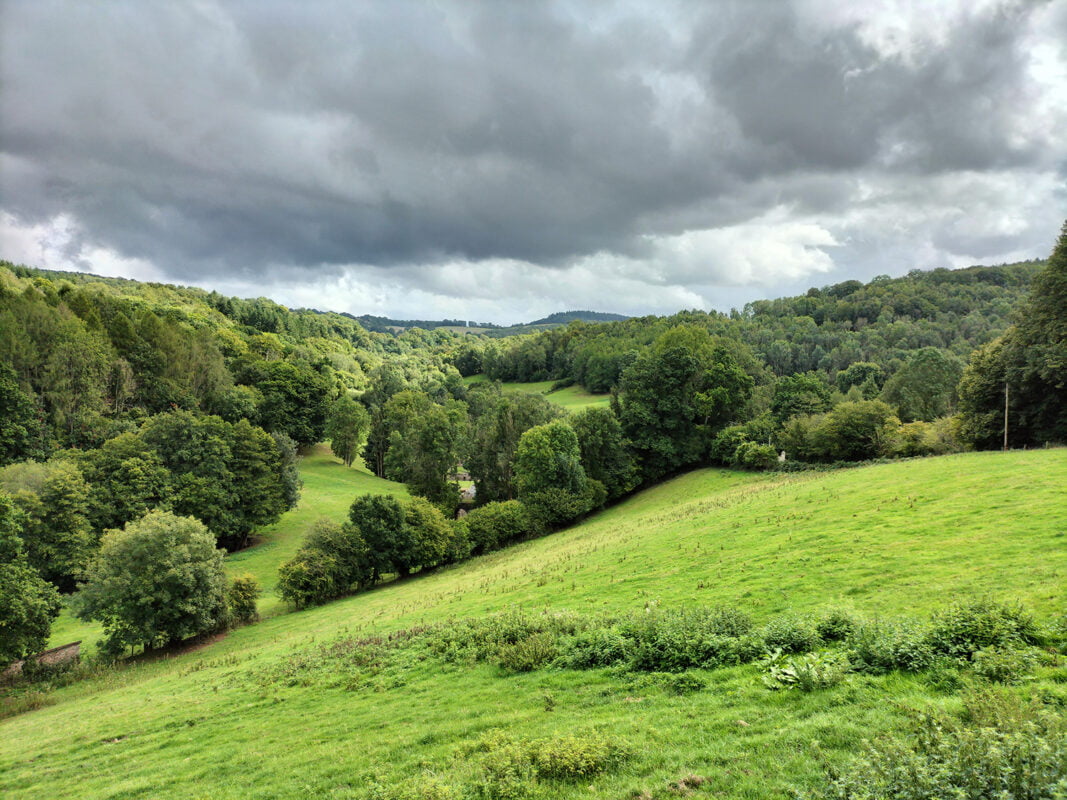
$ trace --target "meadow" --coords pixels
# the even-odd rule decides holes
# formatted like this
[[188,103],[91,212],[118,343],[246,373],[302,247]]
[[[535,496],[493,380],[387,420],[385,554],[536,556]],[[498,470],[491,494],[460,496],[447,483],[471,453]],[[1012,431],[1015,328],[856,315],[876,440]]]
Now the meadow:
[[[532,779],[519,797],[593,798],[707,796],[786,798],[813,791],[826,780],[822,762],[845,764],[875,733],[905,730],[915,709],[959,710],[960,694],[918,673],[858,674],[819,692],[768,691],[755,664],[671,675],[606,669],[542,669],[513,675],[488,661],[439,658],[420,646],[376,644],[375,636],[499,613],[624,615],[687,607],[729,605],[760,622],[837,607],[861,616],[923,618],[952,601],[990,597],[1024,604],[1043,620],[1061,619],[1067,610],[1067,449],[971,454],[912,460],[830,472],[749,473],[715,469],[697,470],[645,491],[567,530],[429,574],[390,583],[326,606],[288,614],[273,592],[274,571],[297,547],[307,524],[320,514],[342,518],[352,497],[367,491],[404,491],[315,449],[301,462],[305,496],[255,547],[228,557],[228,569],[256,574],[267,590],[260,607],[265,619],[201,648],[104,670],[70,686],[27,691],[29,711],[0,722],[0,795],[7,797],[230,797],[431,798],[504,796],[486,782],[522,748],[572,752],[610,742],[620,756],[609,768],[578,780]],[[1039,693],[1067,706],[1063,663],[1048,662],[1017,693]]]
[[[607,407],[610,401],[610,394],[595,394],[588,392],[576,384],[559,389],[553,390],[556,381],[549,380],[538,382],[501,382],[502,391],[506,393],[526,393],[543,395],[551,401],[570,411],[581,410],[588,407]],[[486,375],[477,375],[465,379],[467,384],[479,383],[487,381]]]

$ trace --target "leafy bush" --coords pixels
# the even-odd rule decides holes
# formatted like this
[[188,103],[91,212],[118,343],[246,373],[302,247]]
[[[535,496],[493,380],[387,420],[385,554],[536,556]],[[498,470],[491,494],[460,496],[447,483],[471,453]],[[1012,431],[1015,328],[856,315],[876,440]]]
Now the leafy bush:
[[975,675],[982,679],[993,683],[1010,684],[1016,683],[1033,669],[1035,659],[1032,653],[1026,649],[1016,648],[990,647],[974,652],[972,660],[972,667]]
[[631,643],[631,669],[647,671],[677,671],[697,667],[712,667],[727,664],[739,663],[739,638],[750,630],[751,623],[748,617],[735,609],[725,608],[712,609],[697,608],[668,611],[652,611],[641,616],[624,621],[619,629]]
[[733,465],[748,469],[769,469],[778,463],[778,454],[774,447],[766,444],[761,444],[754,442],[743,442],[736,449],[731,461]]
[[844,775],[833,775],[824,797],[834,800],[916,800],[986,800],[992,798],[1027,800],[1062,798],[1067,790],[1067,719],[1037,705],[1026,704],[1012,695],[984,693],[967,698],[964,724],[951,719],[924,714],[917,717],[912,737],[883,739],[869,746],[864,758]]
[[626,661],[629,656],[629,642],[615,627],[592,627],[564,640],[557,662],[562,667],[573,669],[590,669],[615,665]]
[[493,502],[474,509],[463,518],[472,554],[482,554],[531,537],[536,534],[536,527],[525,506],[517,500]]
[[1040,632],[1031,614],[1018,605],[1000,604],[988,599],[964,603],[956,603],[933,615],[929,643],[935,653],[963,659],[971,659],[977,651],[987,647],[1014,648],[1021,643],[1034,644],[1039,641]]
[[387,787],[376,781],[369,786],[367,792],[368,800],[460,800],[461,795],[458,790],[432,775],[424,775],[400,786]]
[[830,609],[820,614],[815,623],[816,631],[822,641],[828,643],[844,641],[854,634],[858,625],[857,619],[848,611],[841,609]]
[[542,781],[572,782],[591,778],[609,771],[625,761],[631,754],[628,748],[598,734],[557,736],[551,738],[531,741],[511,738],[498,733],[485,738],[478,747],[485,752],[479,776],[469,792],[473,797],[488,800],[524,800],[531,797],[544,795]]
[[551,780],[576,781],[604,773],[620,763],[630,755],[628,749],[600,735],[594,734],[585,736],[568,735],[532,742],[528,749],[529,756],[538,777]]
[[555,635],[549,632],[541,632],[512,644],[506,644],[501,647],[497,657],[497,662],[501,668],[513,672],[527,672],[535,670],[551,662],[557,655],[556,639]]
[[806,692],[827,688],[840,684],[845,678],[850,669],[849,661],[843,653],[836,651],[820,653],[809,653],[795,659],[784,659],[782,650],[777,649],[763,662],[768,672],[763,681],[767,687],[774,690],[792,688],[796,688]]
[[336,559],[321,551],[308,548],[301,550],[296,557],[279,568],[278,590],[281,597],[297,609],[322,603],[340,595],[336,579]]
[[878,621],[865,623],[856,629],[848,641],[848,656],[855,669],[878,674],[893,670],[920,671],[929,667],[934,661],[934,653],[929,643],[926,629],[911,622]]
[[762,633],[764,642],[767,648],[772,651],[778,649],[787,654],[805,653],[814,649],[822,642],[815,623],[811,618],[792,615],[783,615],[773,620],[764,626]]
[[249,573],[232,577],[227,588],[226,598],[229,620],[231,624],[241,624],[254,622],[258,619],[257,606],[257,600],[262,590],[255,576]]

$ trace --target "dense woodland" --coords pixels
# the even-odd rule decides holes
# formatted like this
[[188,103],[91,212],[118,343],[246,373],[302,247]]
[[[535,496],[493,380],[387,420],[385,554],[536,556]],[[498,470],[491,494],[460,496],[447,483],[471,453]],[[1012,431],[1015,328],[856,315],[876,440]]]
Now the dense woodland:
[[[357,497],[344,526],[324,521],[311,530],[299,555],[281,569],[282,594],[298,607],[547,533],[651,483],[699,465],[718,464],[749,469],[791,469],[1000,446],[1005,433],[1012,448],[1067,442],[1067,226],[1049,261],[929,272],[814,288],[801,297],[756,302],[729,314],[697,312],[595,323],[574,321],[535,334],[496,338],[436,330],[369,331],[348,315],[285,308],[266,299],[242,300],[193,289],[0,264],[0,546],[5,553],[2,591],[11,609],[1,662],[41,648],[62,593],[79,592],[78,613],[105,622],[113,650],[163,644],[220,623],[255,590],[192,571],[188,582],[216,602],[190,619],[132,623],[102,586],[125,589],[117,561],[131,558],[130,530],[151,529],[158,540],[237,549],[299,501],[298,449],[326,439],[348,466],[360,457],[376,474],[404,482],[415,498]],[[610,395],[610,404],[570,414],[539,394],[504,391],[497,381],[548,381]],[[461,469],[476,483],[476,504],[457,517]],[[494,381],[464,381],[481,373]]]

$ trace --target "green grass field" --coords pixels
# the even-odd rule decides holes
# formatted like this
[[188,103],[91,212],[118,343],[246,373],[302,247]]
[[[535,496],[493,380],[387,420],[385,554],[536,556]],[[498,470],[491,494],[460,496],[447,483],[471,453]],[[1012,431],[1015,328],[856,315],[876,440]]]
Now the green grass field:
[[[610,394],[593,394],[586,391],[579,386],[575,385],[552,391],[555,381],[550,380],[539,382],[501,382],[502,391],[509,393],[527,393],[544,395],[548,399],[570,411],[599,406],[607,407],[610,401]],[[483,375],[475,375],[465,379],[468,384],[484,382],[488,379]]]
[[[847,759],[867,736],[904,726],[907,708],[958,707],[958,696],[932,688],[918,675],[852,676],[841,686],[809,694],[767,691],[755,665],[697,672],[704,688],[680,694],[665,677],[610,670],[545,670],[510,676],[487,664],[446,664],[402,648],[380,662],[356,667],[317,656],[322,643],[505,610],[631,613],[646,607],[735,604],[757,619],[842,604],[863,614],[923,615],[953,600],[987,596],[1023,602],[1045,619],[1067,612],[1067,449],[969,454],[842,470],[784,475],[699,470],[643,492],[567,531],[310,610],[287,614],[270,591],[263,601],[266,618],[200,650],[122,667],[38,698],[46,706],[0,722],[0,797],[418,798],[457,797],[477,784],[491,733],[530,738],[598,734],[626,746],[632,757],[606,774],[573,783],[545,784],[532,796],[570,798],[676,797],[668,785],[689,774],[705,777],[697,796],[787,798],[818,785],[822,774],[812,742],[835,764]],[[300,506],[265,535],[263,544],[230,558],[230,568],[251,571],[272,588],[274,568],[294,551],[308,522],[321,512],[342,516],[351,498],[365,490],[401,490],[341,466],[321,449],[301,463],[306,489]],[[1051,681],[1052,668],[1039,668],[1035,685],[1067,702],[1067,683]]]

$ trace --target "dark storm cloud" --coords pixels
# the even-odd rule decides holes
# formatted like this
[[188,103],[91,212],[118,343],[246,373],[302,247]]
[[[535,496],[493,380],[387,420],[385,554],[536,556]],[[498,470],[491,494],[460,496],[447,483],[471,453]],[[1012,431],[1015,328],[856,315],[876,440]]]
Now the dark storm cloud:
[[[962,9],[936,42],[919,36],[908,50],[888,51],[855,19],[828,23],[813,3],[737,2],[609,6],[531,2],[437,3],[139,2],[67,3],[12,0],[1,5],[0,208],[25,227],[67,215],[75,224],[74,252],[82,242],[153,263],[177,278],[354,264],[382,267],[502,258],[558,268],[604,253],[639,259],[655,256],[658,238],[751,222],[780,207],[847,228],[843,215],[891,191],[877,187],[956,172],[1023,171],[1063,175],[1065,153],[1055,119],[1027,122],[1041,91],[1028,70],[1029,21],[1045,4],[1015,3]],[[1036,234],[1026,226],[987,234],[998,253],[1027,246]],[[928,232],[942,246],[966,250],[965,235],[947,228]]]

